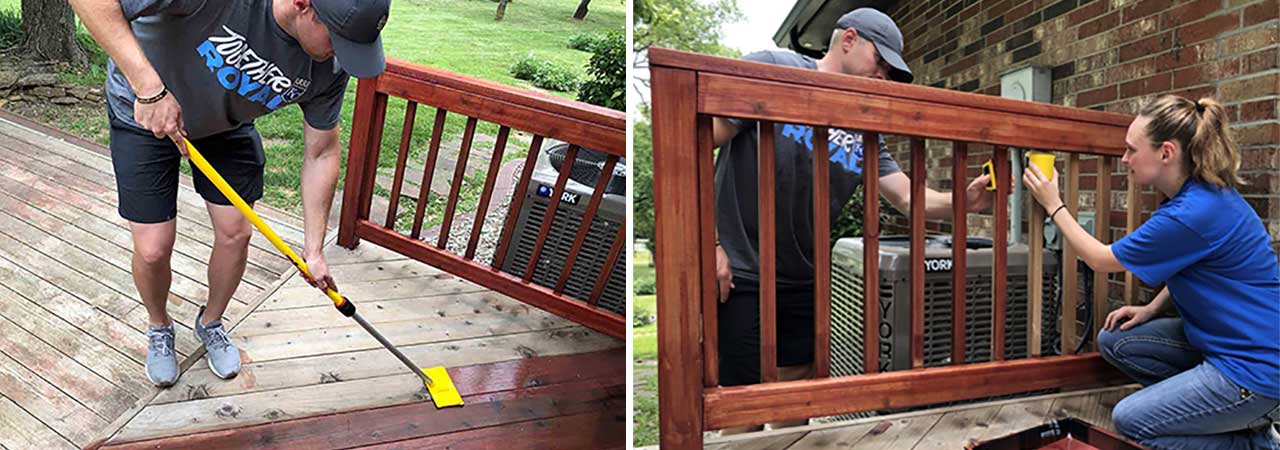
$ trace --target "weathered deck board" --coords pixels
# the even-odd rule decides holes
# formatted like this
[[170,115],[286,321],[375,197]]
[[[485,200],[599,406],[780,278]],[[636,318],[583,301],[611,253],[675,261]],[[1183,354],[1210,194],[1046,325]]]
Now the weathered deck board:
[[[78,159],[58,154],[6,146],[0,141],[0,157],[5,157],[10,161],[27,162],[24,168],[41,177],[56,181],[67,188],[109,205],[112,211],[110,218],[123,221],[115,211],[115,207],[118,203],[118,197],[113,176],[110,172],[104,173],[81,164],[82,161],[98,161],[99,154]],[[203,201],[193,188],[184,185],[178,192],[178,218],[179,232],[199,241],[212,242],[212,226]],[[250,259],[279,273],[289,267],[288,261],[282,256],[277,254],[266,239],[257,234],[251,239]],[[300,241],[294,238],[298,233],[292,226],[267,220],[290,245],[300,245]]]
[[66,449],[74,449],[78,447],[57,434],[51,429],[46,427],[37,419],[29,414],[13,402],[7,398],[0,397],[0,445],[8,449],[30,449],[35,448],[55,450]]
[[987,440],[1015,433],[1060,418],[1075,417],[1110,430],[1114,428],[1109,413],[1119,400],[1135,390],[1136,386],[1131,385],[1074,392],[945,407],[856,420],[842,423],[829,423],[708,439],[704,448],[720,450],[766,449],[791,450],[854,449],[960,449],[969,442]]

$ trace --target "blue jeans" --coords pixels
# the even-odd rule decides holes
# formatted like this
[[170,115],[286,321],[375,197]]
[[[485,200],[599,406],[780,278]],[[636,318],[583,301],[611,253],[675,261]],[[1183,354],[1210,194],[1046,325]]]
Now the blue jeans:
[[1104,359],[1145,387],[1117,403],[1112,414],[1117,432],[1155,450],[1176,449],[1257,449],[1280,450],[1280,443],[1273,440],[1268,430],[1272,421],[1280,418],[1280,400],[1264,397],[1238,386],[1226,377],[1187,342],[1181,319],[1161,318],[1138,325],[1128,330],[1104,330],[1098,335],[1099,350]]

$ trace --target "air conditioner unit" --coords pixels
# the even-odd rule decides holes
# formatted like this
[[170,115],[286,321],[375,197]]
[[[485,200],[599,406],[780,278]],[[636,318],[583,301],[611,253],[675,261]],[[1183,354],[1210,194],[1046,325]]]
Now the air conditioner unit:
[[[553,193],[569,144],[547,141],[551,145],[539,156],[526,191],[514,193],[525,196],[515,226],[510,247],[501,266],[503,271],[522,278],[527,267],[552,195],[559,195],[561,199],[531,282],[554,289],[582,222],[596,182],[602,171],[607,154],[587,149],[580,149],[563,192]],[[625,258],[620,256],[611,271],[603,268],[619,228],[625,226],[626,206],[625,196],[626,176],[625,160],[620,160],[598,208],[564,291],[565,295],[583,301],[588,300],[600,274],[610,274],[597,307],[624,315],[626,296],[626,275]]]
[[[862,238],[844,238],[838,240],[831,254],[831,339],[830,364],[832,377],[864,373],[864,294],[863,265],[864,247]],[[911,295],[909,237],[882,237],[880,241],[878,278],[880,315],[879,338],[879,360],[881,372],[911,369]],[[945,366],[951,364],[952,310],[951,240],[949,236],[930,236],[926,238],[925,279],[924,367]],[[966,246],[965,363],[991,361],[992,303],[992,244],[990,239],[969,238]],[[1008,248],[1005,342],[1005,360],[1027,357],[1027,286],[1028,246],[1014,245]],[[1057,337],[1057,262],[1051,251],[1044,254],[1042,329],[1042,355],[1055,354]],[[867,415],[839,416],[843,419]]]

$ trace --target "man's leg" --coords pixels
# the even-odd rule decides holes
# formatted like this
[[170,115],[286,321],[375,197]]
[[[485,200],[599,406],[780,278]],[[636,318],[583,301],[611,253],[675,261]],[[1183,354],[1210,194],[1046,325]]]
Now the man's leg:
[[152,326],[166,326],[171,323],[165,310],[172,278],[170,262],[174,246],[176,233],[176,219],[158,223],[147,223],[129,222],[133,242],[132,275],[136,287],[148,313],[148,324]]
[[[760,342],[759,296],[751,283],[739,280],[726,301],[718,305],[718,328],[720,385],[727,387],[759,383],[760,377]],[[738,434],[762,430],[764,425],[753,425],[720,430],[722,435]]]
[[1161,318],[1137,325],[1127,330],[1103,330],[1098,334],[1099,351],[1105,360],[1144,386],[1149,386],[1188,370],[1203,361],[1203,356],[1187,342],[1181,319]]
[[205,202],[213,225],[215,235],[208,267],[209,298],[200,323],[204,325],[219,319],[223,314],[231,298],[241,282],[246,267],[249,243],[253,231],[249,222],[235,207]]
[[1113,421],[1117,430],[1123,435],[1155,450],[1177,449],[1224,450],[1245,448],[1256,449],[1280,449],[1272,439],[1264,425],[1269,424],[1268,413],[1274,410],[1280,401],[1260,396],[1238,387],[1208,362],[1204,362],[1191,369],[1138,391],[1119,402],[1113,411]]

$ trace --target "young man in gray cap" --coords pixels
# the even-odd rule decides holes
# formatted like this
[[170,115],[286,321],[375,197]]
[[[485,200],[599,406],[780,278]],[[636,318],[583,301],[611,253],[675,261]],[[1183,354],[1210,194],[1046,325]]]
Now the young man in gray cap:
[[[234,189],[250,204],[262,197],[265,159],[261,140],[252,120],[293,103],[300,106],[305,120],[303,134],[305,154],[301,170],[305,236],[304,257],[317,287],[334,286],[321,249],[340,164],[339,122],[343,96],[350,75],[360,78],[377,76],[386,67],[379,36],[389,11],[389,0],[71,0],[74,8],[88,30],[110,57],[106,86],[111,154],[117,182],[121,216],[128,221],[133,240],[132,276],[149,315],[146,375],[157,387],[175,384],[178,370],[174,347],[174,326],[165,310],[171,279],[170,259],[175,241],[179,164],[186,151],[179,141],[190,139]],[[247,221],[200,171],[192,169],[195,188],[203,197],[214,228],[214,240],[208,267],[208,300],[194,319],[194,333],[206,348],[209,367],[220,378],[234,377],[240,369],[240,356],[220,319],[244,272],[252,229]]]
[[[758,134],[756,123],[733,119],[716,118],[712,124],[715,143],[720,149],[715,165],[717,228],[716,271],[719,290],[719,368],[723,387],[759,383],[759,260],[757,248],[757,162]],[[812,378],[814,338],[814,279],[812,221],[812,127],[789,124],[775,124],[777,268],[778,367],[780,380]],[[859,8],[839,18],[827,54],[818,60],[787,51],[771,50],[746,55],[745,60],[910,83],[913,75],[901,56],[903,45],[902,33],[888,16],[872,8]],[[834,223],[856,188],[862,183],[862,133],[831,128],[825,155],[832,161],[830,172],[830,217]],[[880,142],[878,178],[883,196],[900,212],[909,212],[910,181]],[[932,219],[949,219],[952,210],[950,194],[926,189],[926,215]],[[991,206],[993,196],[982,188],[987,182],[986,175],[971,182],[966,190],[970,212],[980,211]]]

